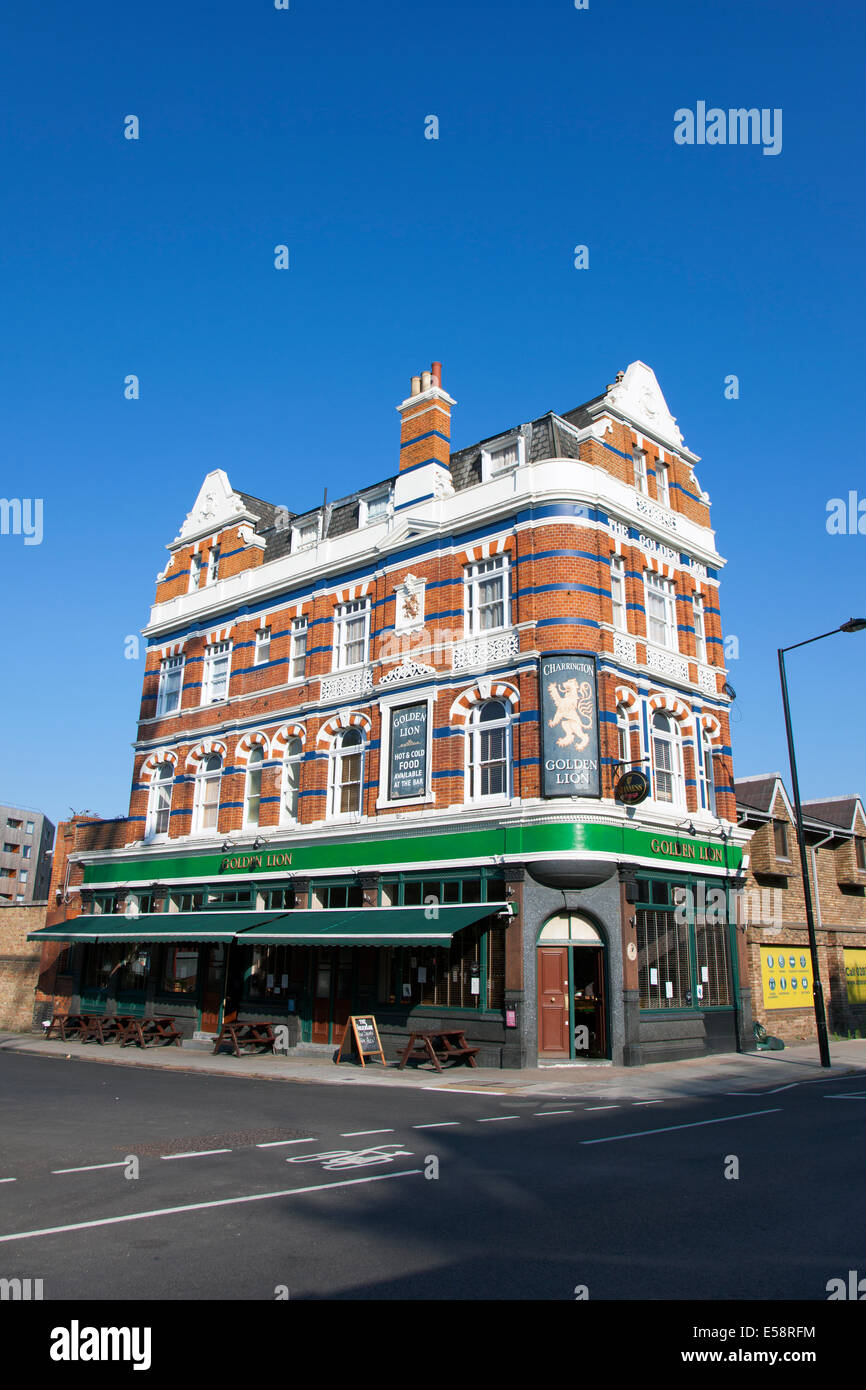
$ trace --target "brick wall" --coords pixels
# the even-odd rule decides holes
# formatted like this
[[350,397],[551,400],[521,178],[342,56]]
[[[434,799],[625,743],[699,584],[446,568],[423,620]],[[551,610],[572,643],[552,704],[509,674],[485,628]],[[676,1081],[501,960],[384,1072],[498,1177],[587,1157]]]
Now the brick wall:
[[0,907],[0,1029],[18,1031],[28,1030],[32,1024],[35,991],[39,976],[40,952],[38,944],[26,940],[27,933],[45,926],[46,902],[36,904],[4,906]]

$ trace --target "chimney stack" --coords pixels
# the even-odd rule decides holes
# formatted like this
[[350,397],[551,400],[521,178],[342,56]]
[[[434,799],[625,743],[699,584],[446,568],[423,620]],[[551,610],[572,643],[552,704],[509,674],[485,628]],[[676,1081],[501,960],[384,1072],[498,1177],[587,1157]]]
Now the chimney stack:
[[[401,416],[400,476],[395,505],[396,509],[452,491],[450,472],[450,411],[455,402],[442,388],[442,363],[433,362],[430,369],[412,377],[410,394],[397,408]],[[403,483],[403,474],[409,475]]]

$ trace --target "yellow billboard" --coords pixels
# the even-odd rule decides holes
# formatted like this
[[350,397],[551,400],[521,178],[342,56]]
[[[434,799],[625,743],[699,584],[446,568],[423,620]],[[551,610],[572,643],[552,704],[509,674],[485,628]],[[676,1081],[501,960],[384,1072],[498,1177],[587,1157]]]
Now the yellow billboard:
[[852,1004],[861,1004],[866,1003],[866,949],[853,949],[845,948],[843,952],[847,987],[847,1001]]
[[799,1008],[813,1006],[813,980],[810,955],[807,948],[797,946],[761,947],[761,970],[764,1005],[768,1009]]

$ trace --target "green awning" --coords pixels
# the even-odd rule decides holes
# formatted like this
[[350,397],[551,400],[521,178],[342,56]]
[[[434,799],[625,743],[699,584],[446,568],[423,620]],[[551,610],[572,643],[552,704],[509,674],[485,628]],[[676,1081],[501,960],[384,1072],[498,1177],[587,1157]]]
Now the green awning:
[[336,910],[233,911],[135,914],[84,914],[65,924],[28,933],[27,940],[78,942],[236,942],[241,945],[290,944],[393,946],[448,946],[455,933],[493,914],[510,914],[511,910],[504,902],[451,906],[432,907],[364,908]]
[[297,944],[379,946],[449,946],[455,933],[491,915],[512,913],[507,903],[493,903],[438,907],[432,917],[433,907],[360,908],[337,910],[311,910],[297,909],[283,914],[279,921],[254,926],[238,935],[238,945],[275,944]]

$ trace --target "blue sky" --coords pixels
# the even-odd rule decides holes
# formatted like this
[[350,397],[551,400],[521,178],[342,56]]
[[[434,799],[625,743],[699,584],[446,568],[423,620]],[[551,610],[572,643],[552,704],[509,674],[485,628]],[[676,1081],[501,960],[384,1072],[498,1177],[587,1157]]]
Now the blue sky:
[[[156,574],[207,470],[224,467],[235,486],[300,510],[396,472],[399,430],[395,409],[412,375],[438,359],[455,399],[452,447],[593,397],[634,358],[651,364],[711,495],[718,545],[725,557],[723,626],[740,641],[731,669],[736,773],[787,769],[775,651],[865,612],[866,535],[827,535],[827,500],[866,490],[860,417],[863,374],[863,12],[853,3],[745,0],[710,6],[684,0],[503,3],[328,3],[298,0],[280,12],[268,0],[28,5],[12,0],[0,17],[3,225],[0,241],[0,496],[44,499],[43,543],[0,535],[0,575],[6,618],[0,715],[0,800],[40,807],[55,821],[85,806],[107,816],[126,813],[143,662],[124,659],[124,638],[147,622]],[[790,674],[804,797],[866,791],[866,756],[857,713],[866,672],[866,636],[837,636],[791,657]],[[674,144],[674,112],[697,105],[782,109],[782,153],[767,157],[759,146]],[[290,246],[290,270],[273,269],[276,244]],[[140,376],[140,400],[123,399],[126,374]],[[139,141],[122,138],[126,115],[140,117]],[[589,270],[573,268],[574,245],[589,246]],[[439,140],[423,138],[427,115],[439,116]],[[724,399],[727,375],[739,376],[739,400]]]

